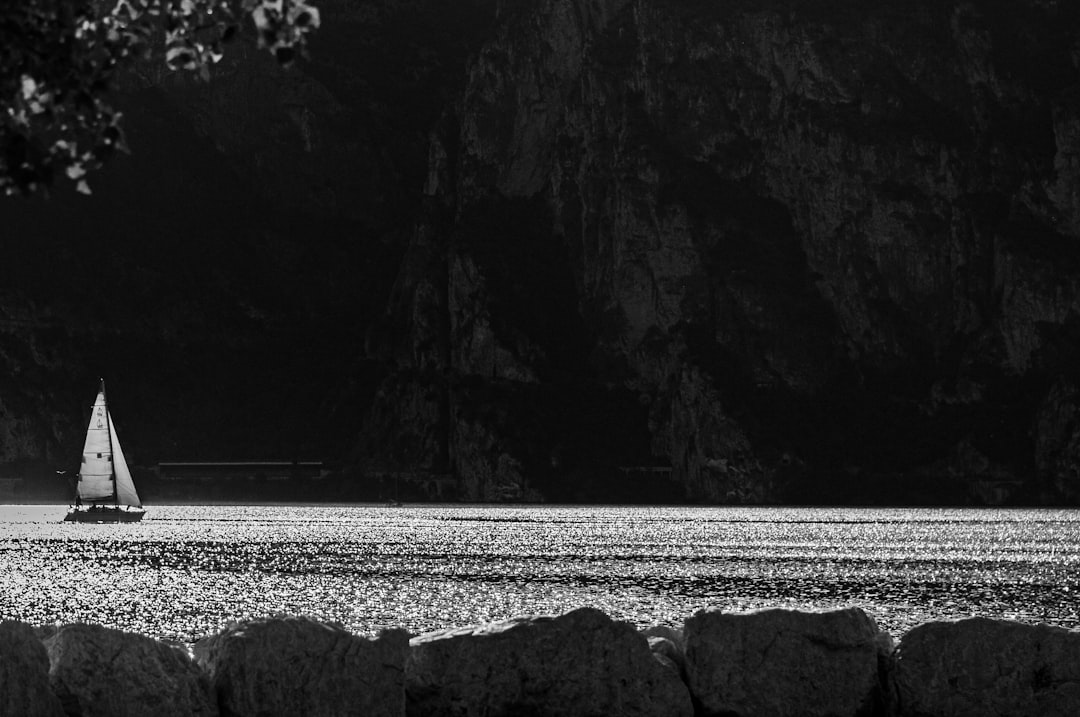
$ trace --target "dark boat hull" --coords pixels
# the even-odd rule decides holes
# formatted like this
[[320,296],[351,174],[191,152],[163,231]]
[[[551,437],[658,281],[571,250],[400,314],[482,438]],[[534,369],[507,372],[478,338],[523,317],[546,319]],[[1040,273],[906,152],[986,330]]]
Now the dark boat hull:
[[115,507],[94,507],[92,508],[76,508],[71,510],[65,518],[65,522],[96,523],[130,523],[140,521],[146,512],[139,510],[128,510]]

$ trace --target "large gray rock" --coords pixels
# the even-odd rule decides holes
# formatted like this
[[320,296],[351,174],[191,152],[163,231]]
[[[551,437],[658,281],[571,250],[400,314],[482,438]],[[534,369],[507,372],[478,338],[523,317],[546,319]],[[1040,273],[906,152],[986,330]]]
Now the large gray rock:
[[46,650],[30,626],[15,621],[2,621],[0,625],[0,715],[19,715],[23,717],[61,717],[64,713],[59,700],[52,691],[49,682],[49,659]]
[[685,656],[675,643],[665,637],[649,636],[647,639],[650,650],[654,658],[661,664],[675,672],[681,679],[685,679]]
[[404,667],[408,642],[407,632],[397,630],[385,632],[374,640],[352,634],[341,628],[305,618],[288,617],[250,621],[236,625],[198,642],[195,647],[195,659],[208,673],[222,709],[227,715],[261,717],[304,715],[308,717],[401,717],[405,714]]
[[86,717],[196,717],[211,717],[219,713],[210,691],[208,681],[183,648],[163,643],[141,635],[128,633],[95,625],[74,624],[60,627],[42,640],[48,654],[50,665],[49,675],[53,690],[60,699],[68,713]]
[[1044,625],[1035,626],[984,618],[973,618],[954,622],[932,622],[915,627],[902,637],[896,655],[894,678],[896,712],[907,717],[945,715],[952,717],[1063,717],[1080,715],[1080,632]]
[[662,638],[670,642],[680,651],[685,650],[685,636],[683,630],[664,625],[655,625],[641,630],[641,633],[649,639],[658,638]]
[[825,612],[804,612],[774,609],[745,613],[724,613],[718,610],[700,611],[686,621],[686,668],[689,687],[704,715],[783,717],[787,715],[809,717],[829,715],[835,717],[870,714],[883,706],[883,691],[879,664],[892,650],[892,638],[879,631],[874,620],[857,607]]
[[647,639],[653,657],[669,668],[674,670],[685,682],[685,640],[681,630],[662,625],[656,625],[640,631]]
[[582,608],[557,617],[523,617],[489,625],[427,634],[412,640],[407,665],[407,714],[417,717],[488,717],[536,715],[547,717],[623,716],[688,717],[694,713],[689,695],[676,673],[660,664],[650,653],[646,638],[627,623],[614,621],[597,609]]

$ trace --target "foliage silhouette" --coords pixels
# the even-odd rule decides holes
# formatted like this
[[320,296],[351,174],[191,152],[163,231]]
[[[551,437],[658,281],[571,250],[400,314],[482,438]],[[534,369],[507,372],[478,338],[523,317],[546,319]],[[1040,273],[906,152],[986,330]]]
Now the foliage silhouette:
[[160,57],[170,69],[192,72],[208,80],[210,66],[223,57],[223,48],[245,25],[255,31],[258,45],[272,53],[281,64],[288,65],[304,52],[308,35],[320,25],[319,11],[304,0],[26,0],[0,5],[0,194],[25,196],[46,193],[58,177],[71,179],[81,193],[90,193],[87,175],[119,151],[126,151],[120,115],[108,101],[108,94],[119,74],[136,61]]

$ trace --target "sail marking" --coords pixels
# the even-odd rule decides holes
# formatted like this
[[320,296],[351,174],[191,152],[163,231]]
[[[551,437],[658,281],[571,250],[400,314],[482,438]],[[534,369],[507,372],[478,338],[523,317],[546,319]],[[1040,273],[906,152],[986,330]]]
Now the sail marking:
[[112,501],[114,492],[112,477],[112,454],[106,420],[105,395],[99,390],[94,404],[83,450],[83,460],[80,472],[77,490],[78,498],[83,502],[95,502]]

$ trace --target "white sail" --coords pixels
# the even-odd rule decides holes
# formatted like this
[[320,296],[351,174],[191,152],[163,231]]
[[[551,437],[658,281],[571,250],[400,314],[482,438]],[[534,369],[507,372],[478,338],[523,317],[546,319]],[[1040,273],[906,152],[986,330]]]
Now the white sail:
[[115,472],[115,478],[116,500],[119,505],[143,507],[135,488],[130,472],[123,454],[111,416],[106,409],[112,451],[113,465]]
[[81,502],[95,502],[112,501],[114,496],[113,469],[112,462],[113,456],[109,436],[109,423],[105,401],[104,391],[99,391],[93,407],[84,446],[77,488],[77,495]]
[[108,410],[103,386],[97,395],[88,427],[77,487],[77,497],[81,504],[105,503],[126,506],[142,507],[117,436],[115,427]]

